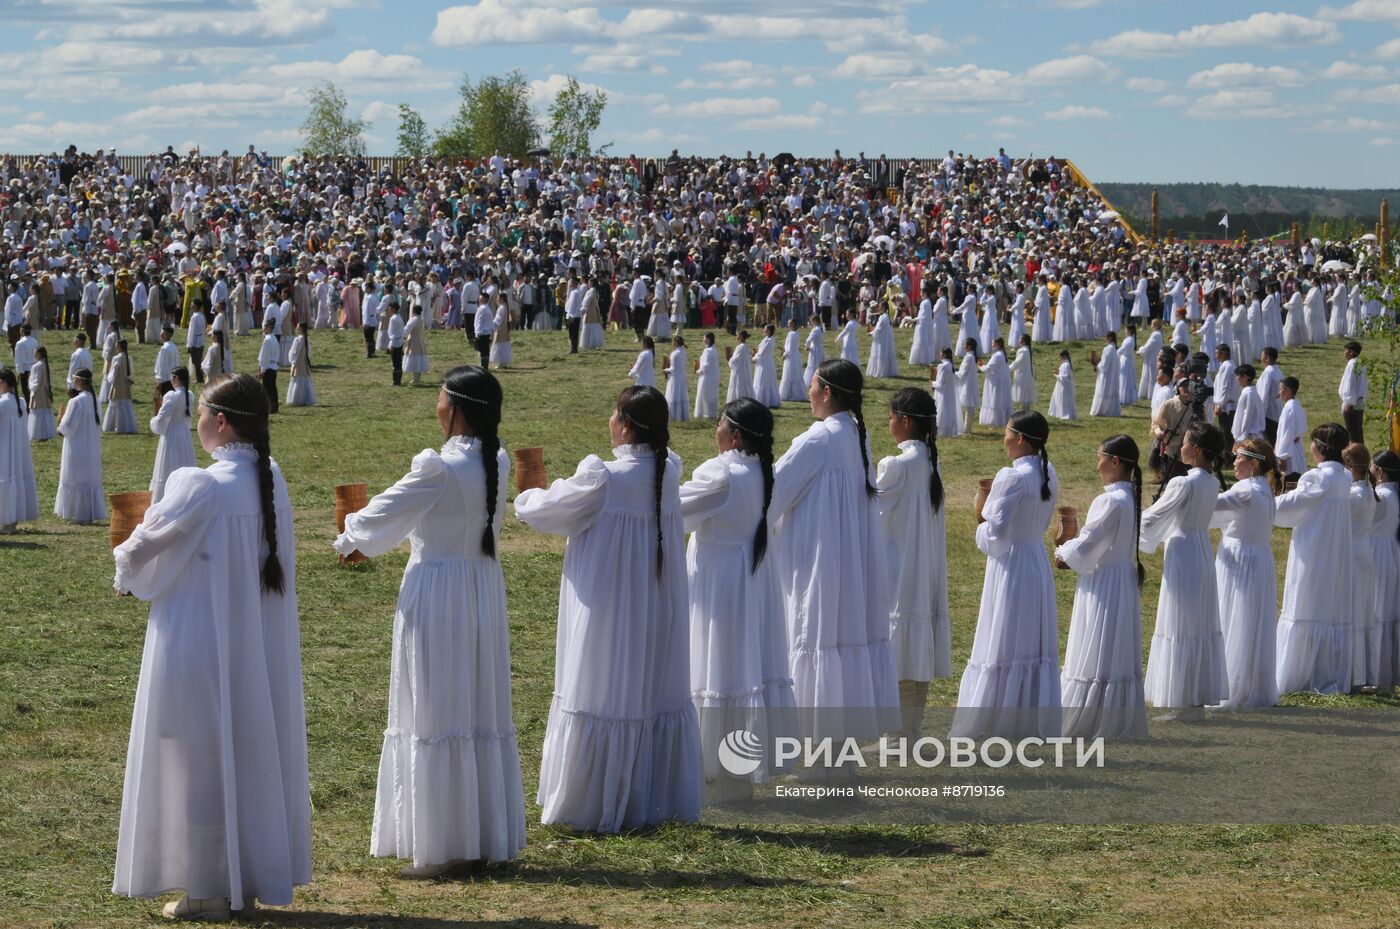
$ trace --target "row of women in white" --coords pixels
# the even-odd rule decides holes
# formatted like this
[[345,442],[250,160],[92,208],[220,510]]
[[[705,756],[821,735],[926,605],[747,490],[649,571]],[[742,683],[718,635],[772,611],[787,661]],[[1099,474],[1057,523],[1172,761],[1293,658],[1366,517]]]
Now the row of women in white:
[[[928,680],[951,672],[944,521],[932,395],[910,387],[892,398],[888,426],[901,451],[871,468],[858,367],[838,358],[819,366],[808,394],[815,421],[774,463],[772,414],[749,398],[726,405],[715,433],[719,453],[682,482],[663,397],[649,386],[624,389],[609,420],[612,460],[589,455],[571,477],[516,497],[516,514],[535,530],[566,536],[552,696],[538,794],[542,821],[604,832],[699,816],[703,778],[722,774],[702,746],[698,711],[771,737],[784,731],[863,738],[919,732]],[[1225,449],[1217,429],[1194,426],[1182,454],[1194,467],[1138,518],[1141,481],[1133,440],[1117,435],[1101,445],[1098,468],[1106,490],[1091,506],[1082,533],[1055,549],[1056,562],[1080,573],[1062,676],[1054,592],[1044,541],[1059,483],[1048,457],[1049,424],[1037,412],[1016,413],[1004,434],[1008,459],[982,508],[975,543],[989,557],[972,654],[961,681],[956,733],[1132,736],[1145,734],[1145,705],[1272,704],[1276,689],[1348,690],[1356,663],[1351,610],[1334,593],[1373,589],[1393,613],[1363,640],[1384,688],[1394,682],[1400,577],[1399,458],[1378,455],[1379,490],[1343,466],[1345,432],[1330,424],[1312,433],[1317,466],[1280,499],[1267,484],[1268,446],[1243,444],[1234,461],[1240,482],[1220,495],[1212,469]],[[116,549],[116,588],[153,601],[129,747],[114,891],[139,897],[183,889],[173,915],[216,915],[258,899],[280,906],[310,877],[309,812],[290,501],[268,446],[266,397],[256,379],[237,374],[204,391],[197,432],[215,465],[177,470],[130,540]],[[384,735],[370,853],[414,860],[405,876],[437,874],[457,861],[512,858],[525,844],[523,786],[512,714],[506,592],[496,549],[510,461],[500,442],[501,386],[485,369],[464,366],[446,374],[436,410],[445,445],[416,455],[411,472],[348,519],[335,549],[372,556],[412,543],[394,622],[389,720]],[[1138,550],[1166,546],[1161,601],[1145,680],[1142,672]],[[1274,571],[1268,539],[1272,525],[1294,526],[1274,675]],[[1372,534],[1352,540],[1351,510],[1372,494]],[[1206,529],[1226,528],[1214,567]],[[759,782],[778,772],[764,763],[748,779]],[[1355,575],[1366,559],[1371,583]]]

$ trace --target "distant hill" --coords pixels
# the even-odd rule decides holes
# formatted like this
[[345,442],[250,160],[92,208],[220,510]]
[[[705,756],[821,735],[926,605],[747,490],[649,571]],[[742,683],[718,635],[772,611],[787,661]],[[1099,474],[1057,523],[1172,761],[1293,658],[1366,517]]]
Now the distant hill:
[[1159,222],[1163,235],[1170,227],[1181,237],[1192,233],[1207,237],[1223,237],[1225,231],[1217,225],[1223,212],[1229,212],[1231,235],[1244,230],[1258,237],[1287,231],[1295,220],[1312,236],[1325,225],[1334,238],[1370,231],[1379,220],[1379,207],[1382,197],[1390,201],[1392,227],[1400,223],[1400,189],[1334,189],[1210,183],[1099,183],[1100,192],[1145,235],[1150,224],[1151,196],[1154,187],[1159,193]]

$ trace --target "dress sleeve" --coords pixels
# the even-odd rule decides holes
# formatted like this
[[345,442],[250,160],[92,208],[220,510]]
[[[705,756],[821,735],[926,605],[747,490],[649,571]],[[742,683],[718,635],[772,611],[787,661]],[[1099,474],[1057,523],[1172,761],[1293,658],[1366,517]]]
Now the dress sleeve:
[[440,498],[448,477],[445,466],[437,452],[427,448],[413,459],[411,470],[395,484],[374,497],[365,508],[346,517],[345,530],[333,543],[336,550],[344,556],[357,550],[367,557],[375,557],[393,549],[405,539]]
[[1141,525],[1139,547],[1142,552],[1154,552],[1171,533],[1176,525],[1176,512],[1184,502],[1188,492],[1189,482],[1184,478],[1178,477],[1171,480],[1161,498],[1143,511]]
[[1301,477],[1295,490],[1282,494],[1277,500],[1275,525],[1293,529],[1303,524],[1311,512],[1325,497],[1325,488],[1315,471],[1309,471]]
[[680,486],[681,509],[686,533],[693,532],[727,503],[729,495],[730,477],[728,466],[721,458],[715,458],[704,463],[697,468],[689,481]]
[[997,474],[988,498],[983,508],[983,523],[977,526],[976,541],[979,550],[988,555],[998,555],[1010,550],[1009,530],[1012,520],[1026,492],[1025,482],[1014,468],[1002,468]]
[[171,391],[164,396],[159,410],[155,416],[151,418],[149,425],[150,431],[156,435],[164,435],[169,424],[174,415],[174,402],[177,398],[175,392]]
[[213,479],[203,469],[191,467],[176,470],[168,479],[162,499],[147,510],[142,522],[127,540],[113,551],[116,567],[114,587],[148,601],[156,599],[184,574],[191,560],[200,548],[199,541],[215,515],[216,494]]
[[1127,513],[1123,507],[1114,505],[1113,498],[1106,493],[1096,498],[1090,507],[1084,524],[1076,538],[1072,539],[1057,547],[1055,551],[1056,557],[1078,573],[1083,574],[1097,570],[1112,551],[1112,544]]
[[774,487],[769,509],[769,523],[774,523],[804,495],[811,484],[821,472],[825,457],[823,453],[825,432],[815,437],[810,431],[796,437],[789,449],[774,465]]
[[1241,483],[1237,483],[1228,490],[1217,495],[1215,506],[1210,522],[1210,528],[1223,529],[1231,524],[1238,514],[1243,512],[1248,508],[1250,500],[1249,488]]
[[589,528],[604,507],[607,495],[608,471],[601,457],[590,455],[581,462],[573,476],[566,479],[556,479],[548,489],[534,488],[519,492],[514,502],[517,517],[536,531],[565,536],[577,534]]

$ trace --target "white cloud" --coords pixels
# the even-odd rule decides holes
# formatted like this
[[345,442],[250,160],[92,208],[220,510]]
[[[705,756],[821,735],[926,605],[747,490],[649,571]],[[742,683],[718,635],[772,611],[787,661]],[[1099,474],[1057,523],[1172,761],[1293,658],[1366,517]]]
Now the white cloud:
[[1068,9],[1084,9],[1099,6],[1103,4],[1104,0],[1046,0],[1052,6]]
[[741,117],[764,116],[778,113],[780,109],[779,101],[772,97],[715,97],[678,105],[664,102],[656,106],[652,112],[657,115],[707,118],[712,117]]
[[398,104],[375,100],[366,105],[360,112],[359,118],[372,123],[382,123],[387,120],[397,127],[399,112]]
[[738,122],[738,128],[749,130],[774,130],[809,131],[824,128],[825,122],[820,116],[799,114],[780,114],[774,116],[742,120]]
[[676,84],[674,89],[683,90],[748,90],[766,88],[774,86],[776,82],[774,78],[763,75],[751,75],[751,76],[712,80],[703,82],[688,78]]
[[343,84],[370,84],[411,82],[415,87],[425,89],[439,89],[452,86],[456,77],[452,73],[427,67],[417,56],[402,54],[383,54],[373,49],[358,49],[350,52],[338,62],[310,60],[283,63],[255,69],[254,75],[306,82],[332,81]]
[[1189,116],[1201,119],[1218,119],[1235,118],[1258,119],[1289,118],[1299,115],[1302,111],[1297,107],[1277,103],[1272,91],[1261,89],[1223,90],[1203,96],[1190,105],[1185,112]]
[[1361,65],[1350,62],[1336,61],[1327,68],[1320,72],[1318,76],[1324,79],[1344,79],[1365,80],[1382,79],[1388,75],[1387,69],[1379,65]]
[[794,87],[810,87],[816,85],[816,79],[814,75],[810,74],[801,74],[792,78],[791,82]]
[[1395,139],[1388,137],[1378,137],[1370,140],[1368,144],[1375,146],[1391,146],[1396,144]]
[[849,79],[876,80],[910,76],[923,70],[921,63],[912,57],[896,54],[858,53],[847,57],[832,72],[834,76]]
[[1346,132],[1371,132],[1388,131],[1400,129],[1400,124],[1353,116],[1344,120],[1328,119],[1300,127],[1299,131],[1325,133]]
[[582,7],[570,10],[544,9],[507,6],[502,0],[480,0],[478,4],[449,7],[438,12],[431,40],[439,46],[479,46],[501,44],[551,44],[596,39],[606,34],[608,24],[593,7]]
[[1174,107],[1184,105],[1188,99],[1185,95],[1179,94],[1166,94],[1157,97],[1152,101],[1152,105],[1160,107]]
[[1210,69],[1194,73],[1187,82],[1190,87],[1205,88],[1291,87],[1303,84],[1303,75],[1295,69],[1278,66],[1263,67],[1248,63],[1223,63]]
[[1016,127],[1025,125],[1025,121],[1017,117],[1009,115],[1004,115],[992,119],[988,121],[988,125],[1006,128]]
[[1008,72],[968,64],[956,67],[934,68],[927,74],[894,81],[884,88],[858,92],[857,97],[865,113],[881,115],[919,115],[977,110],[993,104],[1025,103],[1026,99],[1021,84]]
[[1318,16],[1323,19],[1369,21],[1390,21],[1400,23],[1400,0],[1358,0],[1339,8],[1324,6],[1319,9]]
[[1400,39],[1393,39],[1381,44],[1375,49],[1374,54],[1377,57],[1383,59],[1393,59],[1400,58]]
[[1199,48],[1213,48],[1237,46],[1285,46],[1327,44],[1341,41],[1341,33],[1335,24],[1289,13],[1266,13],[1260,12],[1245,19],[1221,23],[1197,25],[1175,33],[1129,30],[1093,43],[1090,48],[1094,53],[1124,57],[1184,55]]
[[[544,79],[530,81],[531,106],[543,110],[552,104],[557,94],[568,85],[568,76],[555,73]],[[596,84],[579,81],[579,88],[586,93],[601,91],[607,94],[609,103],[618,102],[618,98],[623,96]]]
[[233,9],[193,10],[198,4],[163,5],[158,11],[146,8],[151,4],[103,3],[109,14],[98,21],[76,23],[69,31],[70,38],[98,42],[184,43],[195,47],[213,45],[231,46],[297,43],[322,38],[334,31],[335,19],[332,10],[356,6],[355,0],[255,0],[250,4],[239,4]]
[[1044,114],[1044,119],[1058,121],[1109,118],[1111,114],[1102,108],[1095,106],[1070,105]]
[[1037,84],[1059,84],[1095,82],[1109,80],[1116,74],[1116,70],[1091,55],[1077,55],[1070,57],[1050,60],[1034,66],[1025,73],[1025,79]]
[[738,59],[729,59],[717,61],[707,61],[700,64],[699,69],[704,72],[728,75],[740,75],[749,74],[760,70],[767,71],[767,66],[757,64],[748,60]]
[[1354,102],[1392,104],[1400,104],[1400,82],[1365,89],[1349,88],[1339,92],[1333,98],[1341,102]]
[[1172,82],[1162,79],[1138,77],[1128,79],[1126,86],[1130,90],[1142,93],[1165,93],[1169,91],[1175,86]]

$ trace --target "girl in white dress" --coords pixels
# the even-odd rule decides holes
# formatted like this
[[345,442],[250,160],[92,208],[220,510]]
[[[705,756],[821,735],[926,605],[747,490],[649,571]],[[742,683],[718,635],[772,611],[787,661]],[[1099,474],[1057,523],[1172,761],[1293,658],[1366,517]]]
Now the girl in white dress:
[[92,389],[92,372],[83,367],[72,374],[73,387],[58,426],[58,432],[64,439],[61,454],[59,476],[54,511],[59,518],[85,525],[106,518],[105,497],[102,481],[101,447],[96,398]]
[[580,341],[580,350],[596,349],[603,350],[605,343],[604,327],[599,307],[599,292],[605,292],[601,284],[598,286],[586,285],[583,301],[583,320]]
[[731,353],[728,363],[730,373],[726,399],[726,403],[745,397],[753,397],[753,381],[750,348],[747,343],[749,336],[748,330],[740,330],[737,336],[738,342]]
[[1368,449],[1360,443],[1351,443],[1344,449],[1342,461],[1353,477],[1350,489],[1352,584],[1352,613],[1351,690],[1358,693],[1362,687],[1377,685],[1380,661],[1381,630],[1376,609],[1376,580],[1371,538],[1379,500],[1370,472],[1371,459]]
[[979,302],[981,317],[979,332],[979,338],[982,351],[989,353],[994,350],[994,344],[1000,337],[999,323],[997,313],[997,301],[989,286],[984,286]]
[[796,316],[789,320],[783,350],[783,366],[781,380],[779,386],[779,396],[781,401],[790,402],[802,402],[806,400],[807,385],[803,377],[803,361],[800,349],[801,339]]
[[[773,414],[756,400],[746,398],[727,405],[719,419],[715,437],[720,454],[699,466],[679,491],[685,530],[692,533],[687,551],[690,630],[690,685],[704,746],[718,746],[726,734],[742,728],[758,736],[760,745],[771,747],[777,737],[794,735],[795,713],[782,599],[773,556],[768,552],[771,535],[768,512],[774,484]],[[764,783],[777,771],[773,759],[765,752],[758,767],[738,783],[722,769],[714,752],[705,754],[704,772],[713,800],[749,795],[753,783]]]
[[867,367],[867,377],[898,377],[898,361],[895,353],[893,329],[888,314],[881,312],[876,315],[871,336],[871,343]]
[[987,350],[980,341],[980,333],[977,321],[977,303],[975,294],[969,293],[965,298],[959,308],[961,315],[957,346],[965,346],[970,338],[977,346],[978,355]]
[[1298,347],[1308,343],[1309,335],[1305,315],[1303,297],[1300,291],[1294,291],[1285,307],[1285,317],[1283,325],[1283,335],[1282,348],[1288,348]]
[[126,339],[119,339],[107,371],[105,383],[108,401],[102,422],[102,432],[124,434],[135,434],[138,429],[131,391],[132,385],[131,369]]
[[1279,702],[1275,676],[1275,626],[1277,618],[1277,579],[1271,541],[1275,517],[1275,497],[1282,484],[1275,455],[1266,441],[1253,437],[1235,445],[1234,466],[1238,482],[1217,497],[1210,526],[1224,529],[1216,556],[1215,573],[1229,693],[1221,706],[1234,709],[1272,706]]
[[703,337],[704,346],[697,365],[696,394],[693,414],[695,418],[716,418],[718,411],[719,379],[719,365],[714,333],[706,332]]
[[[412,314],[404,329],[404,361],[403,370],[411,374],[412,384],[420,384],[422,375],[429,370],[429,358],[426,346],[425,333],[425,323],[422,315],[423,309],[421,305],[416,303],[412,309]],[[484,305],[478,312],[491,312]]]
[[987,557],[979,614],[970,658],[961,681],[952,735],[964,737],[1058,737],[1061,733],[1061,697],[1055,591],[1043,539],[1054,512],[1059,480],[1046,452],[1050,426],[1038,411],[1015,413],[1005,429],[1002,442],[1011,465],[1001,468],[977,517],[976,545]]
[[979,419],[979,424],[1001,428],[1005,426],[1013,411],[1011,372],[1006,358],[1003,340],[998,336],[992,340],[991,354],[982,369],[984,377]]
[[656,338],[665,340],[671,338],[671,326],[670,309],[668,301],[669,292],[663,275],[659,277],[655,283],[650,315],[647,326],[646,333]]
[[929,681],[952,674],[944,498],[936,440],[936,406],[931,394],[916,388],[903,388],[890,401],[889,432],[900,448],[899,454],[882,459],[877,468],[877,486],[892,590],[889,633],[895,659],[901,712],[900,733],[912,741],[920,735]]
[[775,488],[768,515],[775,525],[774,553],[785,605],[790,661],[796,701],[803,710],[800,726],[803,737],[870,740],[899,726],[897,678],[889,637],[889,607],[882,533],[862,408],[863,376],[857,364],[836,358],[818,368],[808,395],[815,422],[792,443],[775,467]]
[[667,401],[669,418],[671,422],[681,422],[688,421],[690,417],[690,404],[688,392],[688,366],[684,338],[678,332],[672,339],[672,350],[662,373],[666,376],[665,396]]
[[428,448],[413,458],[411,471],[347,519],[334,547],[343,555],[380,556],[409,539],[412,546],[394,617],[388,721],[381,752],[370,853],[375,856],[413,859],[399,874],[409,879],[438,876],[458,862],[513,859],[526,844],[522,777],[512,713],[509,630],[503,574],[497,554],[501,519],[505,512],[510,460],[498,437],[503,392],[495,377],[478,366],[461,366],[446,373],[435,412],[445,440],[439,452]]
[[1347,693],[1351,686],[1351,610],[1340,601],[1341,592],[1352,590],[1350,492],[1352,477],[1340,460],[1350,435],[1339,424],[1327,423],[1316,427],[1311,434],[1311,451],[1318,465],[1301,476],[1296,488],[1278,497],[1276,525],[1294,529],[1290,542],[1282,605],[1277,630],[1277,680],[1279,692]]
[[1153,320],[1151,324],[1151,332],[1145,343],[1137,350],[1137,354],[1142,356],[1142,367],[1138,385],[1138,394],[1149,399],[1152,395],[1155,382],[1157,364],[1164,344],[1160,320]]
[[287,406],[310,406],[316,404],[316,397],[311,375],[311,366],[308,331],[305,323],[299,323],[289,353],[291,373],[286,398]]
[[774,325],[770,324],[765,326],[764,337],[760,342],[753,359],[753,397],[768,408],[779,408],[782,402],[779,390],[775,354],[776,346]]
[[1056,565],[1078,573],[1061,682],[1065,737],[1146,738],[1147,728],[1142,661],[1140,589],[1145,576],[1138,554],[1138,530],[1142,504],[1142,475],[1137,444],[1127,435],[1115,435],[1099,446],[1097,469],[1105,491],[1092,502],[1079,534],[1055,548]]
[[1060,364],[1056,376],[1055,385],[1047,412],[1050,417],[1069,421],[1077,419],[1075,388],[1069,351],[1062,349],[1059,353]]
[[970,433],[974,419],[978,413],[979,399],[978,362],[976,339],[968,339],[963,342],[963,353],[960,366],[957,373],[958,395],[963,417],[963,432]]
[[1027,411],[1035,405],[1036,395],[1031,342],[1029,334],[1022,333],[1011,368],[1012,381],[1011,388],[1011,399],[1016,411]]
[[636,386],[655,387],[655,365],[654,361],[655,343],[651,336],[642,336],[642,348],[627,376],[632,378]]
[[9,369],[0,369],[0,534],[12,534],[17,523],[36,520],[38,516],[37,488],[24,407],[15,372]]
[[1120,399],[1121,406],[1130,406],[1139,400],[1139,386],[1136,367],[1136,324],[1129,323],[1126,328],[1128,333],[1118,348],[1120,371],[1119,379]]
[[937,407],[937,434],[941,437],[952,437],[962,434],[964,430],[964,424],[958,390],[958,378],[952,359],[952,349],[944,348],[931,388]]
[[53,398],[47,349],[40,345],[35,351],[35,361],[29,373],[29,384],[31,407],[26,411],[27,425],[30,440],[38,442],[51,440],[56,434],[56,428],[53,412]]
[[910,366],[932,366],[937,361],[937,352],[932,314],[932,301],[926,297],[920,303],[915,323],[909,358]]
[[1224,449],[1224,439],[1217,427],[1198,420],[1188,428],[1180,452],[1181,461],[1190,467],[1188,474],[1170,479],[1161,497],[1142,514],[1140,548],[1149,553],[1164,545],[1163,570],[1155,627],[1148,660],[1145,687],[1147,701],[1157,707],[1177,709],[1217,704],[1229,696],[1215,578],[1208,531],[1218,495],[1225,482],[1219,475],[1219,461]]
[[1091,405],[1090,415],[1101,417],[1121,417],[1121,391],[1119,383],[1121,368],[1118,358],[1116,333],[1109,331],[1104,334],[1104,343],[1101,356],[1096,367],[1095,389]]
[[171,378],[172,389],[163,396],[160,408],[149,424],[151,434],[159,436],[150,486],[153,504],[161,500],[169,477],[178,469],[197,466],[191,435],[192,403],[188,387],[189,375],[188,369],[182,366],[174,369]]
[[498,368],[508,368],[513,361],[513,352],[511,336],[512,324],[510,309],[506,299],[503,294],[499,299],[494,318],[495,324],[491,337],[491,345],[488,357],[489,363]]
[[208,469],[184,468],[171,475],[161,502],[153,504],[129,539],[115,549],[115,589],[152,602],[128,749],[113,893],[146,898],[177,889],[187,896],[165,907],[167,917],[224,920],[256,899],[277,907],[292,903],[293,888],[311,879],[310,802],[300,652],[292,507],[282,475],[269,454],[267,397],[259,380],[242,373],[208,387],[202,397],[198,431],[203,448],[216,459]]
[[858,364],[857,324],[857,315],[854,310],[847,313],[847,321],[836,337],[839,352],[837,357]]
[[824,339],[825,331],[821,323],[820,317],[814,314],[811,318],[811,325],[805,343],[807,354],[807,360],[802,372],[804,398],[817,369],[825,360],[824,351]]
[[1035,294],[1032,324],[1032,336],[1034,342],[1041,343],[1052,341],[1051,304],[1046,279],[1043,275],[1038,280]]
[[615,461],[587,456],[572,477],[555,481],[548,489],[526,489],[515,498],[516,515],[537,531],[567,536],[560,594],[553,698],[544,740],[538,795],[542,821],[600,833],[639,828],[670,819],[696,821],[700,810],[702,770],[696,711],[689,692],[688,593],[679,492],[680,459],[669,451],[665,398],[653,388],[638,386],[623,389],[609,423]]
[[1381,694],[1390,694],[1400,676],[1400,457],[1388,449],[1375,455],[1372,465],[1372,473],[1377,482],[1378,504],[1372,530],[1372,545],[1378,625],[1381,631],[1377,688]]

